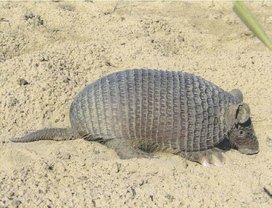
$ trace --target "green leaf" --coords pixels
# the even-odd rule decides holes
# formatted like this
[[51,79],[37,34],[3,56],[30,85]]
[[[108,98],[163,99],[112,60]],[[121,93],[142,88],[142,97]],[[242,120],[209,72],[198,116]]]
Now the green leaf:
[[272,43],[268,36],[267,37],[266,33],[260,25],[258,21],[255,19],[253,15],[243,2],[239,1],[235,1],[234,4],[233,9],[234,11],[244,23],[266,46],[271,50],[272,50]]

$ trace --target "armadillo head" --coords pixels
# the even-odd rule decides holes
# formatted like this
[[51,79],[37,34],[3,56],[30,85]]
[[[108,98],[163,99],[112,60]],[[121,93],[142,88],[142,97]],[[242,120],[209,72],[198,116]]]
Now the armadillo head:
[[255,154],[259,152],[259,145],[250,117],[250,110],[249,106],[245,103],[240,103],[237,107],[235,117],[236,122],[228,134],[228,138],[232,148],[238,149],[238,151],[244,154]]

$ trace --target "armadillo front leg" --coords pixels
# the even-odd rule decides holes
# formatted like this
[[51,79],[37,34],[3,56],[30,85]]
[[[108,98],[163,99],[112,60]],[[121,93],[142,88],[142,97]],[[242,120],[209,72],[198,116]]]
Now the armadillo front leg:
[[9,140],[13,142],[32,142],[42,140],[57,140],[55,141],[64,140],[70,140],[78,138],[80,136],[77,132],[77,131],[72,128],[50,128],[48,129],[44,129],[36,131],[26,135],[26,136],[18,138],[14,138],[10,139]]
[[202,151],[196,152],[184,152],[180,153],[180,156],[184,157],[189,160],[197,162],[203,165],[204,166],[210,167],[210,164],[212,164],[216,166],[221,167],[223,162],[227,163],[232,164],[232,162],[230,158],[223,152],[219,149],[214,147],[214,148]]
[[129,140],[125,139],[121,139],[115,138],[117,139],[112,139],[106,142],[105,143],[106,146],[115,150],[116,151],[118,156],[122,159],[141,158],[151,158],[155,157],[153,154],[145,152],[133,146],[133,142]]

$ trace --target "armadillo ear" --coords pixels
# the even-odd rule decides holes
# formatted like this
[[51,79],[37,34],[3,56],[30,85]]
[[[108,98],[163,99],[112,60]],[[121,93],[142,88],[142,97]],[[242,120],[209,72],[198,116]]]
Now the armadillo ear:
[[234,96],[235,97],[236,97],[241,101],[243,101],[243,96],[242,92],[238,89],[234,89],[230,91],[230,94]]
[[236,116],[238,122],[241,123],[245,123],[250,117],[250,110],[249,106],[245,103],[240,103],[242,104],[239,104],[237,109]]

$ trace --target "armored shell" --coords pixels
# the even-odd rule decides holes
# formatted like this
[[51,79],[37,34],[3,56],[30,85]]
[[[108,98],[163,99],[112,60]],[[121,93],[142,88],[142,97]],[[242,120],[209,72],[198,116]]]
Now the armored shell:
[[204,150],[214,147],[222,141],[234,124],[234,119],[228,119],[230,114],[236,115],[230,112],[231,106],[236,106],[241,100],[212,83],[198,76],[188,73],[179,72],[141,69],[135,69],[114,73],[99,79],[86,87],[79,93],[71,104],[70,113],[71,126],[78,131],[81,135],[87,134],[94,138],[99,138],[107,139],[116,138],[122,138],[130,140],[147,140],[157,145],[159,149],[170,149],[178,151],[192,152]]

